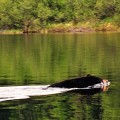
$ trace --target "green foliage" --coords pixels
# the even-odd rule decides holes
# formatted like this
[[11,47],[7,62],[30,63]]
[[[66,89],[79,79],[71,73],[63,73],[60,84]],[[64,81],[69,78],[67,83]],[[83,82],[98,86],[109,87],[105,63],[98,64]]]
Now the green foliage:
[[48,24],[55,23],[73,22],[76,24],[83,21],[96,20],[96,19],[103,20],[110,18],[111,19],[115,18],[115,22],[118,16],[119,18],[120,10],[120,1],[118,0],[72,0],[1,0],[0,3],[1,7],[0,8],[0,28],[3,29],[23,29],[26,31],[31,28],[38,27],[42,28],[47,27]]
[[115,13],[115,6],[116,8],[115,1],[113,0],[108,0],[110,1],[106,0],[100,0],[102,1],[98,0],[96,3],[95,7],[95,11],[96,17],[100,19],[104,19],[108,17],[112,17]]
[[120,27],[120,14],[114,16],[114,21],[116,25]]
[[51,9],[47,6],[45,6],[45,4],[41,2],[41,3],[38,4],[37,11],[37,15],[40,21],[41,27],[45,28],[44,27],[46,26],[48,19],[51,15]]

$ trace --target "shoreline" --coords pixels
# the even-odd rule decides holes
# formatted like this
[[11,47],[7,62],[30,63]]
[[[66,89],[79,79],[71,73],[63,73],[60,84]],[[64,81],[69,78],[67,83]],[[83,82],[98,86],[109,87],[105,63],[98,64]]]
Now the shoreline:
[[32,33],[30,34],[39,33],[44,33],[42,34],[47,33],[45,34],[50,33],[86,33],[101,32],[120,32],[120,27],[113,25],[115,24],[110,23],[106,23],[98,25],[99,26],[91,25],[90,23],[86,23],[82,24],[81,23],[77,25],[74,25],[70,23],[61,23],[59,24],[53,24],[45,28],[38,28],[40,29],[36,28],[38,29],[34,28],[30,28],[26,31],[25,31],[21,29],[3,29],[5,30],[1,29],[0,31],[0,35],[3,34],[27,34]]

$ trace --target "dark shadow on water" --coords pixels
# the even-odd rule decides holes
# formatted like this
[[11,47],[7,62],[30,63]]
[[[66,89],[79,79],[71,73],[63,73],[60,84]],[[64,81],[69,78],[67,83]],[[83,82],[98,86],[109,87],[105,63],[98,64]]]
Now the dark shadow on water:
[[108,87],[104,88],[99,88],[85,89],[78,89],[70,91],[67,92],[69,93],[78,93],[82,95],[92,95],[103,92],[108,90]]

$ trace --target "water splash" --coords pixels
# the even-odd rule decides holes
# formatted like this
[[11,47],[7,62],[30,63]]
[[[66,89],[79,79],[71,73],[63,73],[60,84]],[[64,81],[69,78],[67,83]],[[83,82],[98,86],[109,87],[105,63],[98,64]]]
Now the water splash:
[[0,87],[0,102],[8,100],[22,99],[26,99],[30,97],[30,96],[34,96],[47,95],[60,93],[72,90],[73,89],[58,88],[48,88],[47,89],[48,85],[41,85],[39,86],[16,86],[4,87]]
[[16,86],[4,87],[0,87],[0,102],[9,100],[24,99],[30,98],[31,96],[35,96],[48,95],[61,93],[70,91],[75,90],[91,89],[96,88],[101,88],[103,89],[104,87],[100,85],[102,84],[97,84],[93,86],[89,86],[85,88],[69,88],[71,89],[63,88],[57,88],[47,87],[50,85],[46,85],[32,86]]

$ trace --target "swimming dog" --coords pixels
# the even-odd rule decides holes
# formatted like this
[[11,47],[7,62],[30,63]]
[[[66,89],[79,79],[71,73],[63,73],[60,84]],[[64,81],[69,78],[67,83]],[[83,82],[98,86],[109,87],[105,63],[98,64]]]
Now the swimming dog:
[[85,87],[93,88],[98,85],[105,86],[111,85],[109,84],[111,83],[107,80],[94,76],[93,76],[89,74],[85,77],[75,78],[74,79],[66,80],[61,82],[55,83],[50,85],[49,87],[53,87],[66,88],[87,88]]

